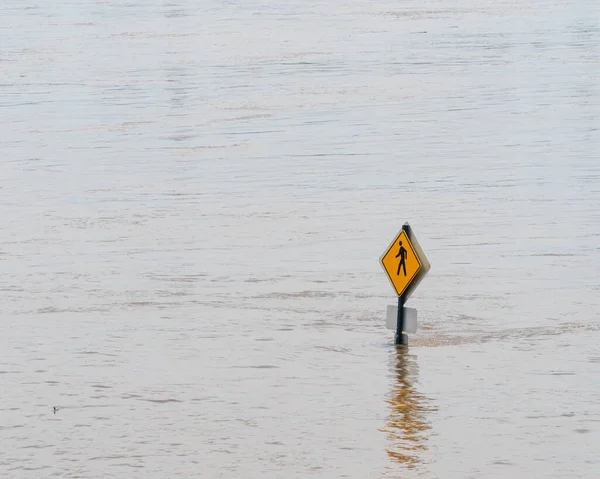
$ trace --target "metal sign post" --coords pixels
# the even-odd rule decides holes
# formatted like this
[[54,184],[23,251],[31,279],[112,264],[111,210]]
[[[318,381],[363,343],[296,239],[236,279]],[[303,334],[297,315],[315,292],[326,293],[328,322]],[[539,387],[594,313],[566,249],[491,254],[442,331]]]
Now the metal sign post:
[[[398,296],[398,303],[396,327],[395,345],[408,345],[408,336],[402,333],[407,330],[405,326],[405,318],[406,310],[404,304],[430,269],[430,264],[414,235],[409,224],[405,223],[400,231],[380,259],[381,264]],[[416,332],[416,309],[414,313],[415,330]]]
[[402,295],[398,297],[397,326],[395,336],[395,345],[408,345],[408,335],[403,334],[404,328],[404,299]]

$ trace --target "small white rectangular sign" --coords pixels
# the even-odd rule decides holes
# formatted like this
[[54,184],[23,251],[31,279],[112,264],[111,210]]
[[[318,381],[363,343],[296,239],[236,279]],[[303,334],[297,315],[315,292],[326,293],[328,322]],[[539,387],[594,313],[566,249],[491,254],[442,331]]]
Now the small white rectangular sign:
[[[403,332],[408,333],[416,333],[417,329],[417,309],[404,307],[404,323]],[[397,326],[397,319],[398,309],[397,305],[387,305],[387,328],[395,331]]]

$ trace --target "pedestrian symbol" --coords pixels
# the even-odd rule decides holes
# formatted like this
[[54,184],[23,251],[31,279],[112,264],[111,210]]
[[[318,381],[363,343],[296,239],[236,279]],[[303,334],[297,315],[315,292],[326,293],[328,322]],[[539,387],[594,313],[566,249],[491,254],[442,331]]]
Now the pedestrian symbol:
[[398,253],[395,257],[397,258],[400,257],[397,273],[398,276],[400,273],[400,269],[403,268],[403,272],[405,277],[406,277],[406,266],[405,262],[407,253],[407,251],[402,244],[402,241],[399,241],[399,244],[400,248]]
[[407,289],[422,268],[421,262],[406,232],[403,230],[397,236],[381,258],[381,263],[389,278],[398,296],[401,296]]

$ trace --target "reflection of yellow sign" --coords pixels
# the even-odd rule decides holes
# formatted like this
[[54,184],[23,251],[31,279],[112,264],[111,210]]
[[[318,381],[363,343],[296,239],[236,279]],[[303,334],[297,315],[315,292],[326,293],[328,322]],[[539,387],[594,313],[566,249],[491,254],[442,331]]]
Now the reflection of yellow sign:
[[419,392],[416,387],[417,381],[417,364],[414,356],[409,356],[404,349],[397,348],[393,372],[396,378],[391,399],[388,402],[391,407],[390,415],[385,426],[382,431],[387,433],[391,443],[387,451],[390,459],[405,466],[409,469],[415,469],[422,460],[422,456],[427,447],[428,432],[431,428],[426,414],[437,409],[431,405],[431,400]]
[[381,258],[381,262],[398,296],[402,295],[410,284],[414,279],[421,268],[421,264],[417,255],[405,231],[402,230],[391,245],[386,252]]

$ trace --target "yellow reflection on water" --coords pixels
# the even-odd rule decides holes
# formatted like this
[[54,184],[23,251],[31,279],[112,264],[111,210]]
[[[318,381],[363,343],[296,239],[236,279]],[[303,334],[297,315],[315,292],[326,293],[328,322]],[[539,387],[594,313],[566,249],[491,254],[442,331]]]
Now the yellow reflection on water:
[[410,469],[415,468],[422,459],[422,454],[427,448],[427,433],[430,428],[427,418],[427,413],[433,410],[429,399],[418,391],[417,384],[418,367],[416,357],[408,353],[408,349],[404,347],[397,347],[393,353],[391,369],[392,376],[395,380],[391,396],[387,402],[390,407],[390,414],[383,432],[387,433],[390,444],[387,450],[388,455],[391,460],[401,464]]

